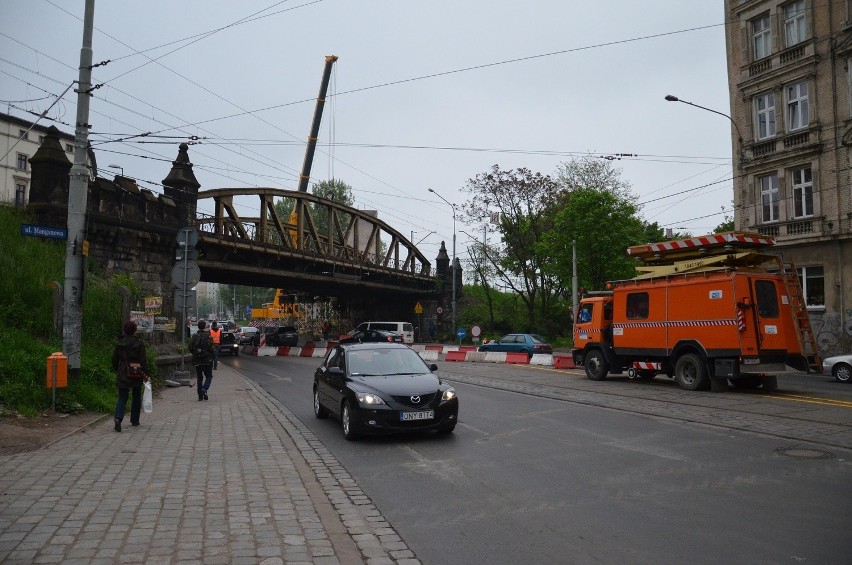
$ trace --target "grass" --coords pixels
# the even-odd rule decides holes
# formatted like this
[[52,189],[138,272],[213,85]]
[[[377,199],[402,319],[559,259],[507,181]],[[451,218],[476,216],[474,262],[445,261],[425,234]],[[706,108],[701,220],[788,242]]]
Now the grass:
[[[34,416],[53,407],[53,391],[47,385],[47,356],[62,349],[62,337],[53,330],[53,293],[56,286],[60,288],[64,277],[65,246],[63,241],[21,236],[21,224],[30,223],[24,213],[8,206],[0,205],[0,268],[0,319],[3,323],[0,338],[0,411],[12,411],[27,416]],[[80,375],[75,378],[68,378],[68,387],[56,389],[56,411],[66,413],[86,411],[109,412],[114,409],[116,397],[115,375],[111,367],[112,350],[121,327],[121,297],[119,286],[132,286],[131,282],[88,271],[86,275],[83,308],[83,327]],[[156,373],[153,349],[149,347],[149,367]],[[159,380],[154,374],[153,383],[157,385]]]

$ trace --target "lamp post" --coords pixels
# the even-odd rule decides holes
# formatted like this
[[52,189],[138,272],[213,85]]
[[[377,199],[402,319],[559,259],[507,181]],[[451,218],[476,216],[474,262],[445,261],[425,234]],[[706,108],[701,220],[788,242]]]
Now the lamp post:
[[739,163],[741,164],[743,160],[743,139],[741,131],[738,125],[730,115],[721,112],[680,99],[676,96],[670,94],[665,96],[665,101],[681,102],[728,118],[734,126],[738,134],[738,147]]
[[123,167],[120,166],[116,164],[111,164],[107,166],[110,168],[117,169],[118,169],[121,171],[121,175],[123,178],[124,174]]
[[451,276],[452,276],[452,332],[455,333],[456,329],[456,211],[455,206],[431,188],[427,190],[434,194],[451,207],[453,216],[453,252]]

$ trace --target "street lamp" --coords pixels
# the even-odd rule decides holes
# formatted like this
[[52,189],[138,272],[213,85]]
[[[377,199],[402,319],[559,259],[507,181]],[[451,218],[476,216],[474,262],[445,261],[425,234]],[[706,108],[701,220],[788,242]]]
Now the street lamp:
[[452,330],[455,334],[456,328],[456,211],[455,206],[431,188],[427,190],[434,194],[451,207],[453,216],[453,242],[452,275]]
[[107,166],[110,168],[117,169],[118,169],[121,171],[121,175],[123,178],[124,174],[123,167],[120,166],[116,164],[111,164]]
[[743,162],[743,139],[742,134],[738,125],[731,116],[721,112],[680,99],[673,95],[666,95],[664,100],[672,102],[681,102],[728,118],[735,127],[738,134],[738,151],[740,164]]

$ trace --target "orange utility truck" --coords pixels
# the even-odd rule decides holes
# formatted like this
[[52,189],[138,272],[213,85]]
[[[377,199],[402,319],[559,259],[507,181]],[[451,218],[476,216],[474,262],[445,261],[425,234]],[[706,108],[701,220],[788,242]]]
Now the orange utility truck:
[[583,367],[589,379],[602,381],[609,374],[627,374],[630,378],[651,379],[660,374],[674,378],[681,388],[688,390],[727,390],[728,380],[735,387],[777,388],[777,375],[792,368],[804,371],[821,372],[821,364],[795,266],[768,252],[774,241],[758,234],[745,232],[727,232],[679,240],[629,247],[627,252],[639,262],[637,278],[609,283],[607,291],[585,293],[581,299],[573,329],[574,348],[572,353],[575,364]]

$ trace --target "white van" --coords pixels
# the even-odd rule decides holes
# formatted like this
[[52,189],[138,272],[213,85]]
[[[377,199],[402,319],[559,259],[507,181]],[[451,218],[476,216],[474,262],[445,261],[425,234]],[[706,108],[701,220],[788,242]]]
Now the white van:
[[412,344],[414,340],[414,329],[412,324],[407,322],[363,322],[357,326],[356,330],[375,329],[389,331],[402,335],[403,339],[406,344]]

